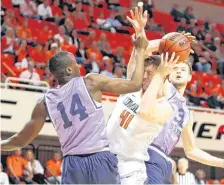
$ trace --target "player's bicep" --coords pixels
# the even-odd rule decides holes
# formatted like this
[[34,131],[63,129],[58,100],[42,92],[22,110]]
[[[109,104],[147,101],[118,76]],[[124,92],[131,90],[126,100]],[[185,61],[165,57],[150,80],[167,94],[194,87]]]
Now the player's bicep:
[[32,141],[38,134],[42,128],[45,122],[47,115],[45,108],[44,102],[43,100],[39,102],[38,102],[35,107],[32,113],[31,118],[21,131],[17,134],[16,138],[19,143],[23,143],[23,145],[26,145]]

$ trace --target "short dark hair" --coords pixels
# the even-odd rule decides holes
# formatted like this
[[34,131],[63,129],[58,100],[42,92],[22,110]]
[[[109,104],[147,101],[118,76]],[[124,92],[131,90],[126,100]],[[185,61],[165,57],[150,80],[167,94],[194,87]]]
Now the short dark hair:
[[150,56],[146,58],[145,59],[145,65],[152,65],[156,66],[157,69],[161,62],[161,56],[159,55],[153,55],[151,56]]
[[64,76],[65,74],[66,69],[68,65],[69,59],[68,54],[69,56],[69,52],[63,51],[61,52],[60,52],[52,56],[49,61],[49,64],[48,64],[50,72],[57,78]]
[[192,74],[193,69],[192,68],[192,64],[187,60],[186,60],[182,63],[184,63],[188,66],[189,70],[189,74]]

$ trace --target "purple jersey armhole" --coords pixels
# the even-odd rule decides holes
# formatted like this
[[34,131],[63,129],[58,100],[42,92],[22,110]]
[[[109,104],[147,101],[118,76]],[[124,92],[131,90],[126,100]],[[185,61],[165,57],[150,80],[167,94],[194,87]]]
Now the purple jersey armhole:
[[56,127],[56,125],[53,121],[52,117],[51,116],[47,105],[46,94],[44,96],[44,103],[48,116],[50,119],[54,127]]
[[89,91],[86,85],[86,81],[85,81],[84,77],[82,78],[85,86],[86,91],[88,92],[89,96],[91,99],[96,109],[98,109],[102,108],[102,104],[100,107],[97,107],[97,106]]

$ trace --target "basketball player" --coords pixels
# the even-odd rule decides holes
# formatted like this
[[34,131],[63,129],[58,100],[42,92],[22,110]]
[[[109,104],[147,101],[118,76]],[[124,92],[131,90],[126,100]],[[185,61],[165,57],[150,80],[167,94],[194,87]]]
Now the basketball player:
[[[193,118],[192,114],[186,105],[186,101],[183,95],[187,84],[191,79],[191,74],[192,70],[191,65],[186,60],[184,63],[180,63],[175,65],[174,69],[169,76],[169,81],[172,83],[167,85],[168,89],[164,92],[171,97],[169,100],[171,106],[167,107],[159,105],[160,109],[159,112],[154,110],[158,110],[158,104],[155,103],[157,97],[162,94],[159,90],[162,88],[159,86],[164,79],[161,78],[161,76],[154,83],[155,86],[153,86],[150,81],[150,87],[146,91],[143,96],[138,110],[140,115],[144,117],[142,118],[150,123],[151,123],[161,117],[170,117],[170,119],[164,123],[162,130],[149,147],[148,151],[150,159],[146,164],[148,180],[148,184],[163,184],[171,182],[172,170],[172,165],[168,156],[172,151],[175,146],[178,142],[181,136],[183,142],[185,153],[188,158],[207,165],[224,168],[224,160],[219,158],[214,157],[207,153],[196,147],[195,142],[194,135],[192,130],[193,124]],[[135,8],[135,14],[131,11],[132,19],[129,18],[129,20],[135,28],[135,31],[139,31],[143,27],[144,23],[143,17],[138,17],[138,10],[142,11],[140,6],[140,9]],[[189,40],[194,43],[194,37],[187,34]],[[146,117],[143,115],[147,115]]]
[[113,154],[109,152],[109,141],[106,134],[106,127],[101,101],[102,91],[120,94],[135,92],[141,88],[144,65],[143,54],[149,42],[144,37],[140,36],[135,40],[134,45],[137,51],[137,63],[132,80],[117,79],[113,79],[97,74],[90,74],[84,77],[80,77],[79,67],[73,55],[68,52],[60,52],[52,57],[49,62],[49,68],[51,72],[57,79],[59,83],[59,88],[49,90],[44,96],[44,98],[40,99],[32,112],[31,119],[19,133],[6,140],[1,141],[1,151],[7,151],[14,150],[27,145],[36,137],[42,128],[48,114],[55,127],[61,144],[61,149],[64,157],[62,179],[62,184],[114,184],[119,183],[119,175],[117,169],[117,159]]

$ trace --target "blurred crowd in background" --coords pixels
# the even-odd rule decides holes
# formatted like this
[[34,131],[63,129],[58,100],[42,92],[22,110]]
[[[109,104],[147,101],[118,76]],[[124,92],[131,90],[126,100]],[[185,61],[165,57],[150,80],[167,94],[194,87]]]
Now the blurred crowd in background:
[[[63,50],[68,51],[74,54],[80,66],[81,76],[91,72],[104,74],[109,77],[120,78],[125,78],[127,66],[132,49],[130,37],[133,32],[132,28],[126,17],[131,7],[131,1],[107,0],[3,0],[1,8],[1,36],[2,69],[1,78],[3,82],[9,76],[38,81],[42,80],[47,82],[52,86],[57,86],[57,82],[48,70],[47,63],[50,57],[56,53]],[[211,22],[210,20],[200,20],[195,17],[193,6],[181,7],[177,4],[174,4],[169,14],[164,12],[158,12],[152,0],[143,0],[144,6],[142,7],[150,13],[146,27],[146,34],[150,40],[160,38],[165,34],[172,31],[184,32],[189,32],[197,38],[198,44],[192,46],[196,53],[190,55],[189,59],[192,64],[193,70],[193,79],[188,85],[185,95],[188,97],[189,105],[223,109],[224,105],[224,84],[223,80],[224,72],[224,25]]]

